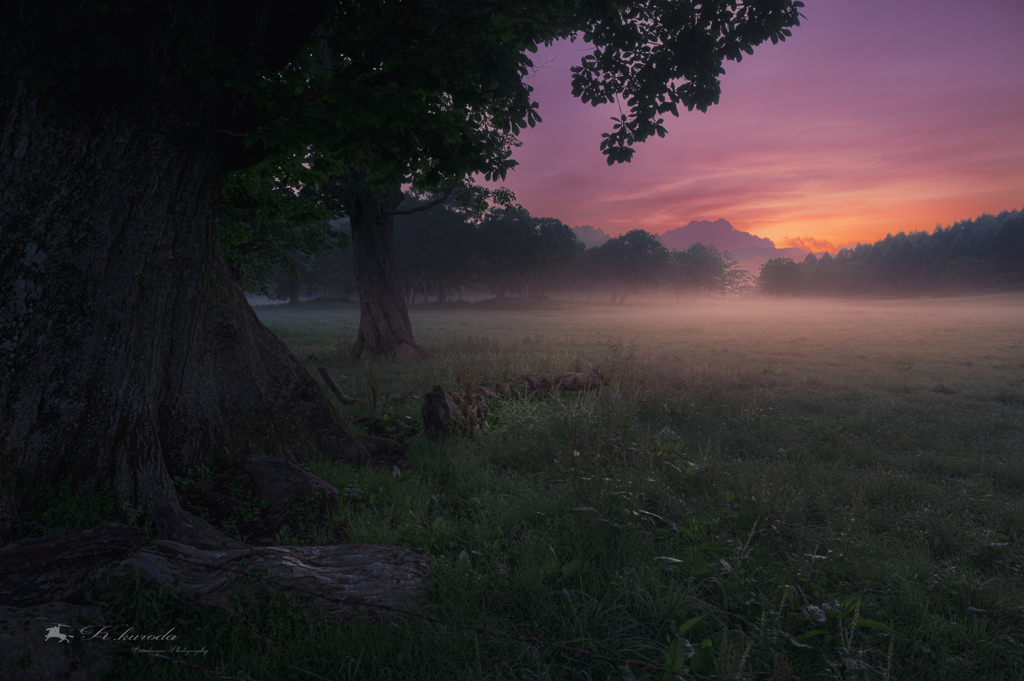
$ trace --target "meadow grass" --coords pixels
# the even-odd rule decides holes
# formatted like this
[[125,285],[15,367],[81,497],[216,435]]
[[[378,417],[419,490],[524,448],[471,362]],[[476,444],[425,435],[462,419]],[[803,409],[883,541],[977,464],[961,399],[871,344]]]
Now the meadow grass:
[[[1024,679],[1024,297],[1008,295],[966,299],[741,301],[699,298],[676,303],[644,299],[630,306],[564,304],[531,311],[412,309],[418,340],[431,350],[428,359],[357,363],[347,356],[359,318],[354,307],[261,308],[258,315],[303,361],[328,367],[350,395],[378,398],[338,408],[348,418],[418,416],[418,396],[437,383],[449,389],[549,370],[601,368],[611,385],[600,392],[511,398],[492,406],[489,430],[436,445],[420,436],[410,440],[407,469],[401,472],[311,461],[309,469],[349,494],[326,523],[349,541],[409,547],[429,558],[435,577],[421,611],[450,621],[730,679]],[[262,679],[643,679],[657,676],[406,618],[371,618],[352,624],[332,623],[280,593],[239,600],[234,615],[196,610],[152,586],[129,582],[95,598],[111,622],[126,617],[138,631],[176,626],[186,647],[210,651],[189,660],[219,671]],[[204,678],[201,673],[125,652],[112,678]]]

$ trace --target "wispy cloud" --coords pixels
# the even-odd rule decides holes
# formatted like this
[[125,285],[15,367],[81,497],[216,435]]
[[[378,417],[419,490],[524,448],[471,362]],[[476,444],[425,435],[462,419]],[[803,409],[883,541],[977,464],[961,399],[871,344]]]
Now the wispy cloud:
[[833,254],[837,253],[840,248],[831,242],[826,240],[809,237],[784,237],[776,242],[776,248],[799,248],[806,251],[817,253],[829,252]]

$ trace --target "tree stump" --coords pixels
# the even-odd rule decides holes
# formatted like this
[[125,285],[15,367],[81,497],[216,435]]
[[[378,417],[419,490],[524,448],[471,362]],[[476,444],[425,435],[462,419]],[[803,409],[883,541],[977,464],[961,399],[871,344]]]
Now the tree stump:
[[435,385],[424,397],[424,403],[421,409],[426,434],[436,441],[452,435],[472,435],[474,430],[486,428],[488,411],[486,399],[482,393],[467,394],[462,391],[446,391],[439,385]]
[[447,437],[456,409],[454,403],[440,385],[435,385],[424,397],[424,402],[421,408],[425,432],[432,440],[439,440]]

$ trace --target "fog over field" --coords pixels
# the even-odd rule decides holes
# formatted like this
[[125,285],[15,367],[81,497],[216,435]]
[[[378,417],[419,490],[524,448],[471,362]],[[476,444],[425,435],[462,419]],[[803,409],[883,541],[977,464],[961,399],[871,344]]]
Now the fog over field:
[[[704,296],[685,298],[680,303],[650,295],[626,305],[567,303],[544,309],[455,308],[448,310],[418,306],[409,311],[417,335],[427,347],[460,336],[486,337],[504,344],[541,340],[556,353],[575,348],[594,350],[611,341],[633,346],[638,353],[671,369],[700,365],[725,370],[760,372],[782,386],[858,386],[901,393],[931,390],[965,392],[979,397],[991,390],[1024,396],[1024,297],[1018,293],[976,297],[880,300],[839,298],[784,299],[768,298],[723,299]],[[354,336],[359,322],[358,305],[316,307],[256,306],[258,316],[286,341],[296,337],[343,342]]]
[[[452,570],[438,570],[438,599],[453,617],[502,625],[504,607],[529,609],[532,629],[541,621],[564,637],[623,637],[622,631],[654,631],[667,617],[673,620],[666,664],[685,658],[688,670],[718,678],[741,678],[716,671],[738,663],[729,650],[746,640],[758,678],[785,678],[789,663],[801,678],[1016,679],[1024,659],[1024,344],[1024,294],[953,298],[804,298],[641,295],[621,304],[554,301],[411,307],[410,319],[427,357],[357,362],[349,352],[359,319],[356,304],[311,303],[256,307],[257,314],[311,370],[327,366],[357,403],[337,406],[358,430],[420,421],[421,396],[436,383],[452,391],[547,371],[588,371],[599,364],[607,386],[593,392],[541,391],[490,401],[489,428],[439,445],[415,445],[400,477],[321,466],[315,470],[335,485],[373,486],[385,501],[349,512],[345,529],[350,540],[414,545]],[[630,645],[649,645],[640,632]]]

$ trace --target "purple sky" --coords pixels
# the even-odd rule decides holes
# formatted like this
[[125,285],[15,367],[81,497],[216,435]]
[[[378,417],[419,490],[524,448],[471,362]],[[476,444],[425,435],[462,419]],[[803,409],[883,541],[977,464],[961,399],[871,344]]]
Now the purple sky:
[[524,145],[514,155],[521,165],[504,182],[533,215],[556,217],[571,225],[591,224],[615,235],[636,227],[659,233],[696,219],[727,219],[737,228],[773,239],[778,246],[819,244],[814,251],[883,237],[889,232],[924,230],[983,213],[1024,207],[1024,0],[808,0],[803,24],[786,43],[763,45],[741,63],[727,63],[721,102],[704,113],[684,111],[679,119],[668,118],[669,136],[640,145],[632,163],[608,168],[599,151],[600,133],[608,131],[614,110],[586,105],[571,97],[569,67],[578,63],[585,45],[564,43],[538,52],[535,64],[555,59],[531,80],[544,122],[521,136]]

